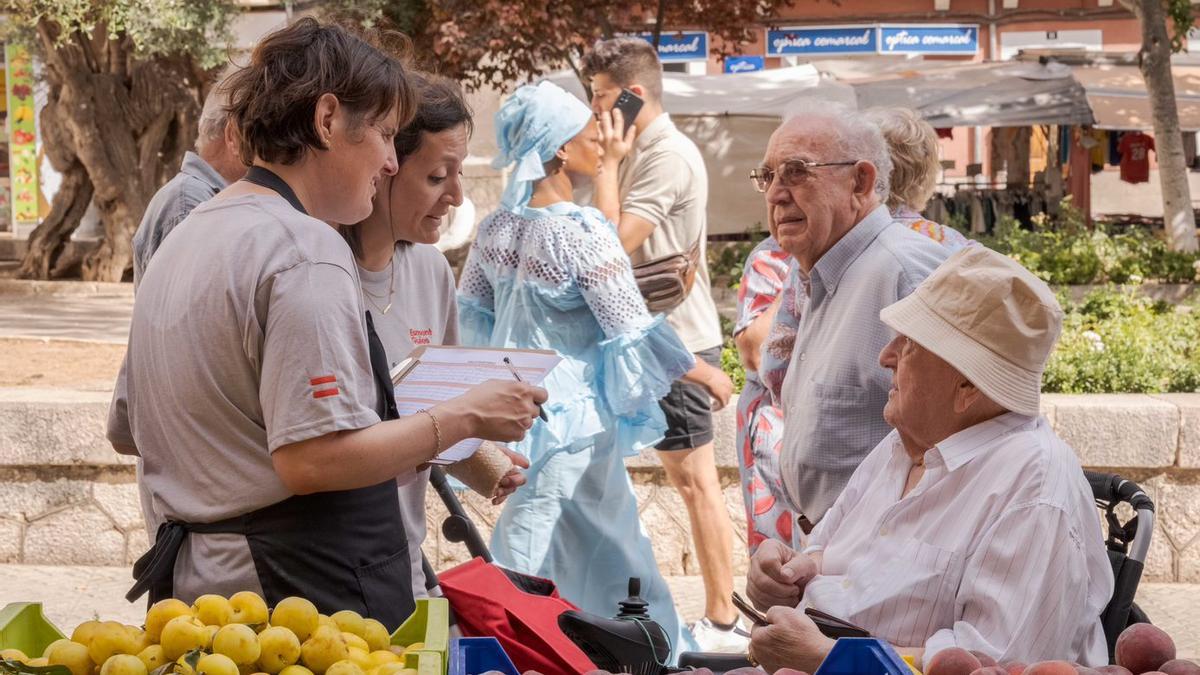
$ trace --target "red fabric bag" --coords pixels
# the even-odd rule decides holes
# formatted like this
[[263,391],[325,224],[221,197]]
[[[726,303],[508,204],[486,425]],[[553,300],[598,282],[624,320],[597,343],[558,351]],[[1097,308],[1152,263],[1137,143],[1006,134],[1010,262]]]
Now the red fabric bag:
[[557,621],[561,613],[578,608],[560,597],[552,581],[513,572],[476,558],[438,575],[439,586],[450,604],[462,634],[468,637],[496,637],[516,667],[522,672],[533,670],[546,675],[579,675],[597,669],[579,647],[559,629]]

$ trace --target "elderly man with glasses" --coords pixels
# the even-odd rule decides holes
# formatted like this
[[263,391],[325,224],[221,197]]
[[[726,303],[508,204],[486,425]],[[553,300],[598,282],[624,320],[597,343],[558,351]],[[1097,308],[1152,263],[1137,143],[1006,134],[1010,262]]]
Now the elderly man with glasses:
[[759,608],[767,609],[766,624],[754,629],[750,652],[771,673],[784,666],[814,671],[833,646],[805,612],[822,612],[858,626],[914,658],[925,671],[939,652],[951,647],[975,651],[1002,663],[1065,660],[1096,667],[1107,662],[1107,648],[1100,616],[1113,591],[1113,578],[1091,492],[1074,452],[1039,414],[1041,375],[1061,331],[1062,312],[1051,288],[1011,259],[978,245],[958,252],[907,297],[884,309],[877,317],[896,333],[876,357],[892,377],[882,417],[895,428],[870,452],[800,552],[769,541],[757,550],[748,578],[748,595]]
[[801,318],[790,354],[770,354],[790,361],[780,394],[786,425],[779,462],[786,505],[799,515],[795,535],[802,538],[831,506],[858,465],[891,428],[881,417],[890,386],[890,375],[875,358],[893,335],[879,319],[880,310],[911,293],[949,254],[944,247],[894,221],[885,205],[892,166],[887,145],[877,125],[857,112],[827,105],[791,116],[772,134],[763,165],[751,173],[755,187],[766,196],[769,228],[783,250],[793,257],[791,279]]

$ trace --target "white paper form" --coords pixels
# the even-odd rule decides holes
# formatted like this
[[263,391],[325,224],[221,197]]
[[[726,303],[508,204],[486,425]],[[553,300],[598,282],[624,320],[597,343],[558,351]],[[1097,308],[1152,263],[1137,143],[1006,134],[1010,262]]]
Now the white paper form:
[[[393,379],[397,380],[394,392],[399,415],[409,415],[463,394],[473,386],[492,379],[513,380],[512,372],[503,360],[507,357],[524,382],[537,386],[561,359],[555,352],[546,351],[429,346],[420,348],[393,370]],[[436,464],[451,464],[471,456],[479,447],[481,439],[466,439],[443,451],[430,462]]]

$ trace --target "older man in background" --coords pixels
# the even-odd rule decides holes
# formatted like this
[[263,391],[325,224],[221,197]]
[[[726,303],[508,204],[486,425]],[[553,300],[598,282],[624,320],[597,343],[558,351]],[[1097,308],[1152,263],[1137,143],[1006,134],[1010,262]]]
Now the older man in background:
[[892,379],[883,418],[895,428],[862,463],[800,553],[772,540],[764,543],[753,556],[747,592],[771,624],[754,630],[750,652],[771,672],[782,666],[814,671],[833,645],[801,610],[811,607],[854,623],[927,664],[940,649],[956,647],[985,653],[999,662],[1061,659],[1096,666],[1107,663],[1107,648],[1100,616],[1113,591],[1113,578],[1091,492],[1075,454],[1039,414],[1041,376],[1061,330],[1062,313],[1051,288],[1011,259],[983,247],[968,247],[953,256],[910,296],[881,311],[880,319],[898,332],[877,357]]
[[135,291],[151,258],[166,236],[197,206],[213,197],[230,183],[237,181],[245,174],[247,167],[240,157],[235,127],[228,123],[227,96],[221,82],[213,87],[206,99],[201,113],[195,152],[189,151],[185,153],[180,172],[160,188],[149,203],[133,239]]
[[782,390],[782,405],[786,423],[779,469],[790,508],[799,514],[797,536],[803,536],[825,514],[862,460],[891,429],[881,416],[890,386],[890,376],[875,358],[891,338],[891,331],[879,319],[879,310],[910,294],[948,255],[948,250],[893,219],[885,205],[892,168],[888,147],[876,123],[857,112],[826,105],[797,113],[782,124],[771,137],[763,165],[752,174],[757,189],[766,195],[769,223],[781,248],[793,256],[793,282],[800,284],[795,301],[804,305]]

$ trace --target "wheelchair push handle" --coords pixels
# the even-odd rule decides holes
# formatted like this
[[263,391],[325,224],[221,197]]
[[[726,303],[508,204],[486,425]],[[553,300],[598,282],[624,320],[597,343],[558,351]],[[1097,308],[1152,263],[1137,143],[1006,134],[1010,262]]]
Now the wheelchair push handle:
[[1140,486],[1117,475],[1098,472],[1084,471],[1085,475],[1091,488],[1095,499],[1109,503],[1122,502],[1128,502],[1135,511],[1148,510],[1153,512],[1155,508],[1152,501]]

